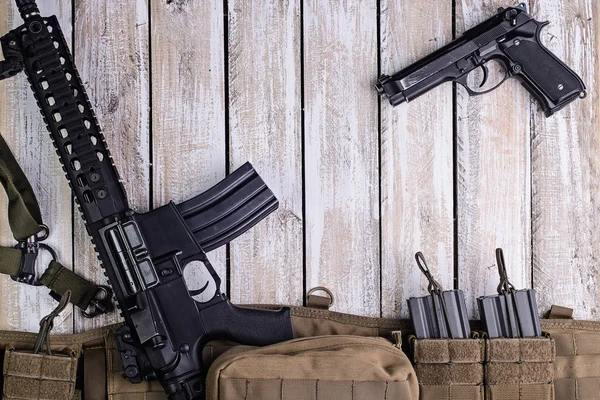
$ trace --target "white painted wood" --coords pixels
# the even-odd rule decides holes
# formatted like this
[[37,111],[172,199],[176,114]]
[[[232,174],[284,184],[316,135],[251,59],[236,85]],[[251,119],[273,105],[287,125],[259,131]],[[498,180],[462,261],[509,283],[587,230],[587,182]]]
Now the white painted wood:
[[[169,201],[181,202],[200,194],[224,178],[226,169],[224,85],[224,22],[222,1],[205,2],[171,1],[164,2],[154,1],[152,5],[152,78],[153,202],[155,207],[163,205]],[[225,247],[211,252],[208,256],[224,283],[226,275]]]
[[[45,242],[57,251],[61,262],[71,266],[72,244],[71,205],[71,194],[46,128],[24,73],[17,76],[0,82],[0,133],[8,143],[31,183],[40,205],[44,222],[51,228],[51,237]],[[57,303],[48,295],[49,289],[34,287],[14,282],[7,276],[1,275],[0,283],[0,329],[21,330],[35,332],[39,331],[39,320],[53,310]],[[57,15],[68,41],[71,36],[71,2],[62,0],[47,0],[37,2],[43,15]],[[0,5],[0,32],[5,33],[23,23],[13,0],[1,0]],[[7,211],[7,197],[0,187],[0,244],[7,246],[16,244],[8,226]],[[69,306],[55,322],[54,332],[72,332],[73,311]],[[50,258],[45,257],[38,265],[41,272],[47,265]]]
[[535,106],[533,116],[532,168],[533,172],[533,239],[534,285],[537,291],[540,310],[548,310],[553,303],[575,308],[575,319],[598,319],[600,315],[600,274],[599,270],[600,238],[598,227],[600,223],[600,212],[598,196],[600,192],[600,126],[598,120],[600,70],[598,66],[598,51],[600,40],[597,33],[600,10],[596,1],[553,0],[533,1],[532,14],[540,21],[548,20],[552,23],[542,31],[541,39],[549,49],[581,76],[588,89],[588,97],[584,100],[578,100],[548,119]]
[[[418,250],[423,252],[430,268],[438,281],[447,289],[453,288],[454,269],[453,194],[453,179],[452,84],[447,84],[433,90],[415,101],[392,107],[386,99],[381,102],[381,187],[382,275],[382,314],[387,317],[409,317],[405,299],[426,294],[427,281],[415,264],[414,255]],[[401,0],[386,0],[381,2],[381,72],[390,75],[427,55],[452,40],[452,2],[426,1],[408,3]],[[420,19],[423,23],[415,24]]]
[[[280,211],[231,244],[231,297],[237,302],[301,302],[303,286],[328,285],[336,294],[336,310],[366,315],[406,316],[405,298],[423,293],[424,282],[413,262],[414,251],[422,250],[446,288],[453,287],[452,99],[449,83],[407,105],[391,108],[384,99],[379,115],[378,98],[372,86],[378,74],[377,3],[315,0],[281,2],[230,0],[227,21],[222,2],[153,1],[149,22],[147,0],[138,0],[125,7],[109,2],[75,0],[75,58],[134,207],[139,211],[195,196],[224,178],[227,164],[232,170],[250,159],[281,201]],[[584,78],[589,95],[546,120],[529,94],[514,79],[480,98],[468,98],[462,87],[457,90],[457,161],[458,285],[465,290],[472,316],[476,316],[475,297],[494,292],[498,281],[494,248],[504,247],[511,279],[518,288],[532,286],[536,287],[541,311],[556,303],[576,308],[576,318],[599,318],[598,263],[600,240],[594,229],[600,220],[597,203],[600,143],[598,120],[598,5],[592,0],[533,0],[531,13],[538,19],[552,21],[541,36],[547,46]],[[24,76],[0,82],[0,131],[15,151],[38,195],[46,222],[54,230],[49,243],[58,250],[62,262],[96,281],[104,282],[78,213],[72,228],[71,195]],[[452,8],[451,1],[410,3],[399,0],[380,0],[381,72],[393,73],[451,40]],[[0,276],[0,329],[37,331],[39,319],[56,305],[44,289],[27,287]],[[492,15],[505,1],[460,0],[455,4],[457,34]],[[54,329],[60,332],[87,329],[119,320],[116,314],[89,322],[68,310]],[[71,0],[39,0],[43,15],[58,14],[68,39],[71,35]],[[0,33],[21,24],[12,0],[0,0]],[[0,193],[0,244],[13,244],[5,216],[6,197]],[[208,254],[226,284],[225,248]],[[225,22],[229,24],[229,54],[225,54]],[[304,81],[304,139],[302,135],[302,77]],[[230,97],[225,97],[226,76]],[[302,197],[302,173],[306,192]]]
[[[495,294],[499,280],[495,258],[495,248],[503,247],[509,276],[516,288],[531,287],[531,196],[530,173],[530,109],[531,95],[512,78],[494,92],[471,98],[461,86],[457,91],[457,178],[458,262],[458,286],[464,290],[471,316],[477,316],[476,298],[483,295]],[[508,5],[502,0],[496,0],[484,3],[472,0],[464,0],[457,3],[456,12],[457,35],[497,13],[497,7]]]
[[335,310],[366,315],[380,315],[379,186],[378,159],[378,97],[372,85],[377,75],[377,11],[375,2],[307,0],[304,4],[304,77],[305,121],[306,253],[307,287],[322,285],[330,288],[336,296]]
[[[75,39],[74,50],[75,60],[105,136],[107,144],[124,184],[132,208],[138,211],[148,211],[150,177],[149,116],[149,84],[148,10],[145,0],[134,1],[126,7],[111,1],[85,1],[75,0]],[[80,214],[75,211],[75,267],[77,272],[95,282],[107,284]],[[109,315],[88,319],[76,311],[75,326],[78,331],[104,326],[121,320],[116,311]]]
[[284,1],[271,4],[245,0],[231,0],[229,4],[229,57],[230,163],[232,171],[247,161],[251,162],[278,198],[280,206],[277,212],[231,243],[231,300],[240,303],[262,303],[303,304],[303,253],[302,166],[300,32],[300,1]]

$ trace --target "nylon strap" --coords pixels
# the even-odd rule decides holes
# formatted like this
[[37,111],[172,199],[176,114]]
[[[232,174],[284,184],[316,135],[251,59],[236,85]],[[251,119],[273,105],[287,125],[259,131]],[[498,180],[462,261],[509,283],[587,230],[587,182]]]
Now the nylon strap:
[[10,275],[17,275],[20,271],[22,260],[22,251],[14,248],[4,247],[0,247],[0,273]]
[[40,279],[41,283],[62,297],[67,291],[71,291],[71,295],[70,302],[83,310],[87,308],[98,291],[98,287],[94,284],[71,271],[70,269],[66,268],[56,261],[51,261],[49,266]]
[[40,232],[40,225],[42,225],[42,218],[38,203],[32,188],[24,173],[17,162],[4,139],[0,135],[0,180],[5,189],[9,199],[8,210],[9,223],[14,236],[16,240],[22,241]]
[[[33,189],[6,142],[0,134],[0,181],[5,189],[8,196],[8,212],[9,222],[14,238],[18,241],[23,241],[39,233],[43,223],[39,206]],[[83,278],[66,268],[56,261],[52,261],[40,279],[41,283],[49,288],[60,296],[64,295],[67,291],[71,291],[71,302],[78,307],[85,311],[98,291],[98,286]],[[19,274],[22,266],[23,254],[21,250],[9,247],[0,247],[0,273],[14,276]]]
[[[8,196],[8,217],[11,230],[15,239],[19,241],[25,240],[39,232],[42,221],[41,214],[38,203],[32,188],[23,171],[19,165],[5,140],[0,136],[0,180]],[[12,248],[0,246],[0,273],[12,275],[17,275],[21,267],[22,259],[22,251]]]

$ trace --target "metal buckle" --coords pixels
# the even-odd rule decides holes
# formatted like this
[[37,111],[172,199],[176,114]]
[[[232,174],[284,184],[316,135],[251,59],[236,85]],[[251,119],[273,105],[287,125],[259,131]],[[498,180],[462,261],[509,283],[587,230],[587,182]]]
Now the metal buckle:
[[112,289],[109,287],[104,285],[100,285],[94,297],[90,302],[88,308],[81,313],[87,318],[93,318],[101,314],[109,312],[113,310],[113,304],[111,300],[112,296]]
[[15,281],[34,286],[40,286],[39,278],[36,273],[36,265],[37,259],[40,249],[48,251],[55,262],[57,259],[57,253],[49,246],[39,242],[46,240],[49,235],[49,228],[45,225],[40,225],[42,231],[42,235],[37,234],[30,237],[26,240],[20,242],[14,247],[21,250],[23,254],[23,257],[20,270],[18,275],[11,275],[11,278]]

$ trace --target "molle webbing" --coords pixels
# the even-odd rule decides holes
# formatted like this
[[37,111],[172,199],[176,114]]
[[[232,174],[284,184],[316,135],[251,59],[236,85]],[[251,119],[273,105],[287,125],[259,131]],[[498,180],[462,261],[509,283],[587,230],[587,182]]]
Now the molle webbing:
[[555,341],[556,353],[556,359],[554,363],[554,382],[556,399],[583,400],[598,399],[600,391],[600,322],[592,321],[584,321],[551,319],[541,321],[544,330],[549,332]]
[[8,346],[5,351],[3,371],[4,383],[4,388],[3,392],[4,398],[11,399],[33,400],[42,399],[72,399],[75,395],[75,388],[78,359],[81,347],[75,350],[69,348],[67,353],[59,355],[37,354],[26,352],[16,351],[12,346]]
[[212,364],[207,377],[206,400],[246,399],[251,400],[359,400],[363,399],[376,400],[396,399],[401,400],[418,400],[418,388],[414,370],[405,354],[388,341],[381,338],[340,335],[329,335],[295,339],[261,348],[246,346],[235,347],[221,356]]
[[[81,399],[81,393],[75,389],[76,383],[75,378],[82,379],[77,374],[78,363],[83,359],[85,368],[80,370],[90,371],[92,363],[99,365],[98,358],[90,358],[87,353],[98,355],[98,349],[105,355],[106,351],[105,341],[119,325],[114,325],[78,334],[65,334],[51,335],[50,345],[53,355],[43,354],[31,354],[38,335],[34,333],[0,331],[0,347],[4,354],[4,366],[3,370],[4,386],[2,394],[9,399],[39,400],[46,399]],[[85,400],[105,400],[107,391],[106,368],[91,368],[94,373],[86,383],[85,390]],[[70,396],[64,394],[69,392]]]
[[485,345],[483,339],[418,339],[411,337],[410,341],[413,355],[413,359],[420,389],[420,400],[440,400],[463,399],[484,400],[484,369],[483,364],[485,356]]
[[532,400],[553,399],[553,379],[554,375],[553,362],[555,358],[554,340],[547,338],[518,338],[506,339],[486,339],[486,354],[485,375],[487,396],[488,400],[508,399],[521,400]]
[[[539,342],[537,350],[532,348],[528,340],[510,339],[505,344],[503,339],[488,340],[485,359],[490,363],[495,363],[499,367],[484,370],[497,387],[488,389],[487,398],[492,400],[527,398],[544,399],[552,385],[547,382],[529,383],[511,374],[510,370],[515,368],[530,369],[531,376],[526,378],[530,381],[543,381],[551,364],[554,377],[555,400],[597,400],[600,386],[600,322],[565,320],[542,320],[542,329],[550,334],[552,339],[534,339]],[[54,353],[68,354],[73,349],[82,348],[84,365],[83,372],[83,390],[86,400],[103,400],[107,398],[113,400],[134,399],[164,400],[165,396],[157,382],[136,386],[121,378],[122,364],[114,344],[114,332],[120,325],[116,325],[73,335],[51,335],[51,346]],[[405,337],[410,331],[410,322],[406,320],[385,319],[355,316],[322,310],[292,307],[292,320],[297,337],[321,335],[348,334],[391,337],[391,332],[402,330]],[[481,359],[482,347],[445,343],[445,347],[438,344],[420,345],[415,354],[417,376],[421,383],[422,394],[437,394],[436,399],[458,399],[471,398],[472,387],[461,385],[426,385],[426,375],[419,376],[420,364],[454,360],[455,365]],[[13,348],[20,351],[30,351],[34,346],[36,333],[0,332],[0,347],[5,350]],[[235,344],[228,342],[211,342],[205,347],[204,358],[208,364]],[[499,381],[507,370],[510,376],[506,376],[507,381]],[[556,353],[556,360],[550,364],[554,348]],[[276,306],[263,306],[263,308],[279,308]],[[478,340],[468,340],[474,344]],[[469,394],[466,398],[465,389]]]

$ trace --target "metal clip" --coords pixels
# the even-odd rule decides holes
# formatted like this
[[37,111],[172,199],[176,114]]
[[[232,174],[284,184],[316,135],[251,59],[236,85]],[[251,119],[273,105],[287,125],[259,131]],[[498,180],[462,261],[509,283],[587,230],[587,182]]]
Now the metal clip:
[[111,300],[112,296],[112,291],[110,287],[103,285],[99,285],[96,294],[92,299],[87,309],[81,313],[87,318],[93,318],[99,315],[104,314],[113,310],[113,305]]
[[433,277],[427,265],[422,252],[417,252],[415,255],[415,259],[417,264],[419,268],[429,281],[428,289],[427,289],[430,294],[440,294],[443,290],[441,286]]
[[534,290],[532,289],[516,290],[508,278],[503,252],[501,248],[496,248],[496,257],[500,281],[497,289],[498,295],[478,297],[478,306],[488,337],[492,338],[501,337],[513,338],[520,337],[529,337],[542,336]]
[[11,278],[15,281],[28,284],[34,286],[40,286],[39,278],[36,273],[36,263],[40,248],[41,249],[48,251],[54,260],[57,261],[57,253],[49,246],[39,242],[46,240],[49,235],[49,228],[45,225],[40,225],[41,230],[43,233],[39,237],[39,233],[30,237],[26,240],[20,242],[14,247],[21,250],[23,254],[23,256],[20,270],[18,275],[11,275]]
[[420,251],[415,254],[416,262],[419,268],[429,281],[428,288],[429,296],[408,298],[409,311],[413,325],[416,337],[420,339],[427,338],[468,338],[471,334],[463,292],[460,290],[454,290],[444,291],[442,287],[434,278],[426,263],[423,255]]
[[509,281],[505,264],[505,262],[502,248],[496,248],[496,255],[498,270],[500,278],[500,282],[497,288],[497,292],[500,294],[510,293],[516,290],[513,284]]

